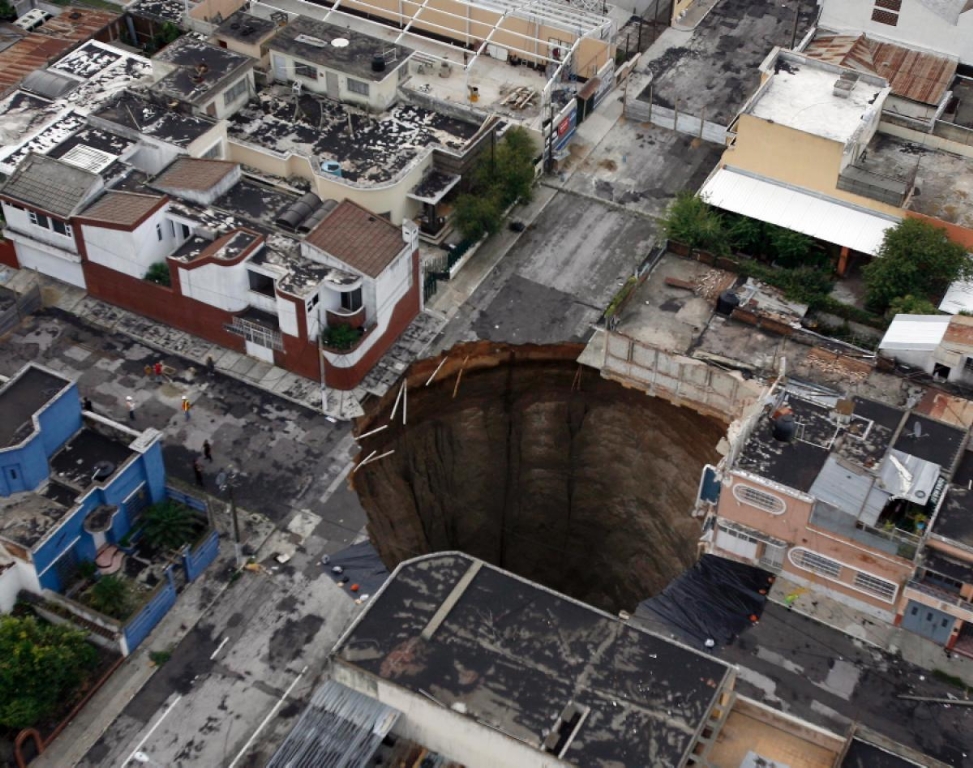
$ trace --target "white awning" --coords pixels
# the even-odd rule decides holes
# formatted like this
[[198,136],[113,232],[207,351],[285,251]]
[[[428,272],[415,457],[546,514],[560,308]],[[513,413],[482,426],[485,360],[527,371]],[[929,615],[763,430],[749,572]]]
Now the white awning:
[[879,346],[881,350],[890,352],[905,351],[935,351],[942,341],[950,321],[949,317],[942,315],[920,315],[898,314],[894,318],[887,330]]
[[897,223],[897,219],[839,202],[823,196],[724,167],[709,178],[700,193],[704,200],[713,206],[789,229],[860,252],[875,255],[883,242],[885,231]]
[[973,282],[967,281],[956,281],[949,286],[939,306],[939,310],[951,314],[973,311]]

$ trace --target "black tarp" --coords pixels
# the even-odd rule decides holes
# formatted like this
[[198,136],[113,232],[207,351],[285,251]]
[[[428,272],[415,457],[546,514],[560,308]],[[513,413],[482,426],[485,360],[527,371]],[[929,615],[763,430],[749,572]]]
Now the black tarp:
[[[374,596],[377,591],[384,583],[390,574],[372,544],[367,540],[346,548],[331,556],[329,561],[322,565],[336,582],[347,579],[343,585],[351,598],[358,598],[364,595]],[[341,574],[332,573],[335,566],[343,569]],[[351,592],[350,587],[354,584],[358,585],[358,592]]]
[[675,579],[658,595],[640,603],[635,612],[637,617],[643,617],[653,624],[661,623],[686,640],[704,646],[710,639],[716,647],[725,645],[760,618],[774,579],[774,574],[759,568],[712,555],[704,555],[696,564]]

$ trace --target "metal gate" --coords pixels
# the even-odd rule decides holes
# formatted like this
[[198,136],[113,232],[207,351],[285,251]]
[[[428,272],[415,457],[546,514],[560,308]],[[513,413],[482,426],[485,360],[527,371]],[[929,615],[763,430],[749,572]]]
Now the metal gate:
[[910,600],[907,606],[901,623],[902,627],[919,635],[927,638],[941,645],[945,645],[949,638],[955,622],[955,618],[946,613],[914,601]]

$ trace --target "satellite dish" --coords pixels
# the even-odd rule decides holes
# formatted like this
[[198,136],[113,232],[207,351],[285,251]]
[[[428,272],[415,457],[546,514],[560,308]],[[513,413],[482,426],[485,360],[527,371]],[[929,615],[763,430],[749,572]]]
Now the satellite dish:
[[925,436],[922,431],[921,422],[917,421],[913,423],[912,432],[912,439],[919,439]]
[[339,48],[346,48],[349,44],[349,40],[346,38],[339,38],[332,39],[331,43],[332,47]]

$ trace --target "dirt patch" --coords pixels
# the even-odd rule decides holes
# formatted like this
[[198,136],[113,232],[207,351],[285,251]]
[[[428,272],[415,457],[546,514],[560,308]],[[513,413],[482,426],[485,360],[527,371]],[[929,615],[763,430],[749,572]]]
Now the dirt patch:
[[[368,532],[388,567],[417,554],[458,549],[607,610],[633,609],[638,602],[660,591],[672,578],[695,561],[700,526],[690,515],[702,466],[717,459],[715,447],[725,428],[722,424],[606,380],[575,362],[581,346],[517,347],[481,342],[453,347],[430,386],[425,385],[443,358],[417,362],[408,374],[407,425],[402,425],[402,403],[391,426],[361,441],[362,457],[395,452],[358,470],[352,480],[368,516]],[[397,390],[375,404],[357,426],[358,435],[389,422]]]

